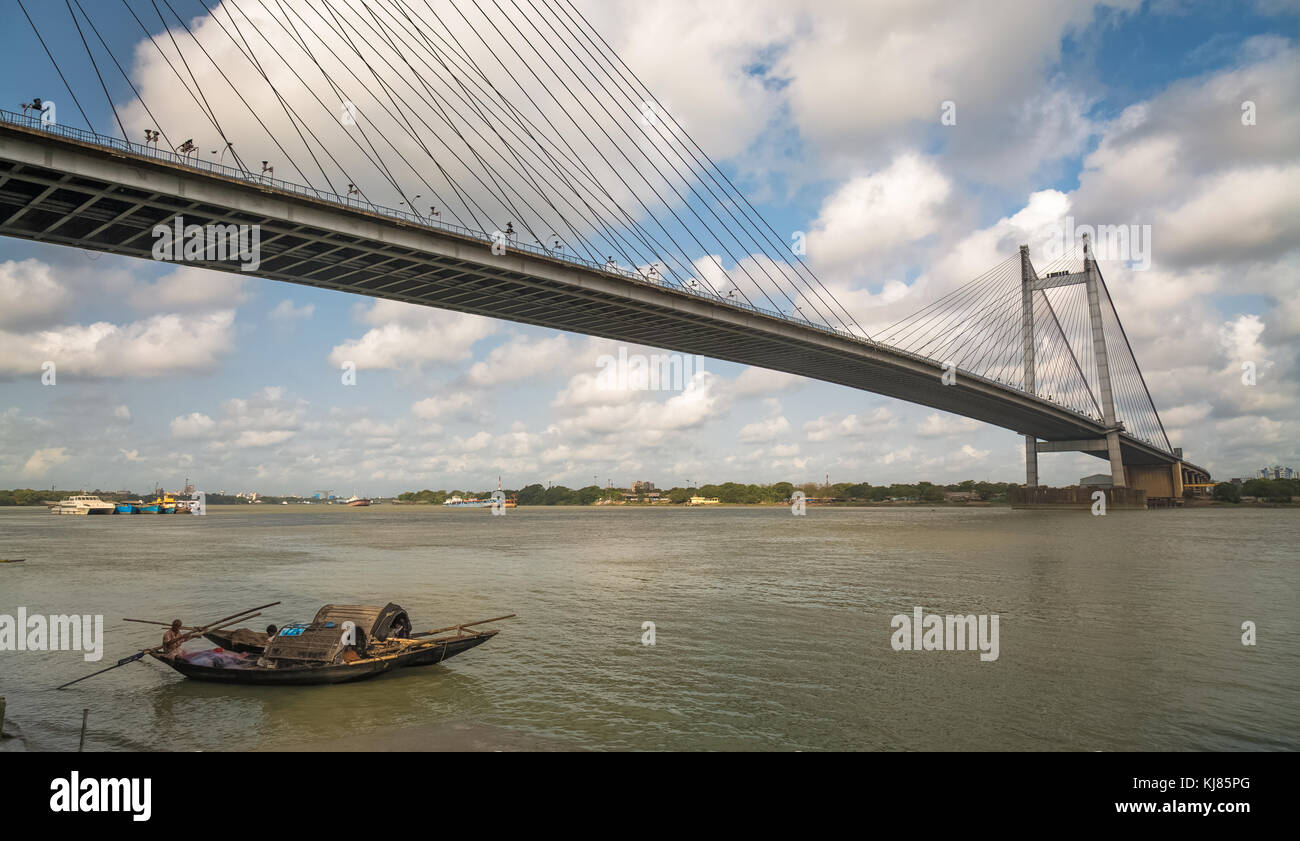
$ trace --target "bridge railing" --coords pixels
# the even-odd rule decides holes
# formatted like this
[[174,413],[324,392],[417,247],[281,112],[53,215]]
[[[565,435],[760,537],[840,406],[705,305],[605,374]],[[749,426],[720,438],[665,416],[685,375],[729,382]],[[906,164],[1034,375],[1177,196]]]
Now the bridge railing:
[[[0,109],[0,121],[35,129],[82,142],[148,159],[153,159],[313,199],[475,239],[490,247],[495,243],[491,234],[409,211],[387,207],[373,202],[279,179],[233,166],[200,158],[197,154],[185,154],[160,148],[155,144],[141,144],[84,129],[43,121],[40,116],[33,116]],[[696,286],[656,278],[643,271],[607,263],[603,264],[540,245],[523,244],[509,237],[503,245],[511,250],[531,253],[564,263],[603,272],[648,285],[675,289],[680,292],[843,337],[875,344],[872,340],[845,330],[724,296],[698,282]]]

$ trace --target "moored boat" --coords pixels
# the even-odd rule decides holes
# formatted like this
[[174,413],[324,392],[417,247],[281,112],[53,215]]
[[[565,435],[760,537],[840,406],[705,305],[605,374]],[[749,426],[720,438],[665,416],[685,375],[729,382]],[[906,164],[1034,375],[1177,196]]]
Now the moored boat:
[[361,498],[354,495],[345,502],[348,507],[366,507],[371,505],[371,500],[367,498]]
[[175,497],[169,493],[158,493],[153,501],[147,503],[143,502],[137,504],[137,513],[166,514],[171,514],[178,513],[178,503]]
[[290,624],[280,629],[276,636],[258,646],[258,632],[247,629],[203,634],[221,648],[166,657],[150,651],[150,655],[191,679],[228,683],[271,685],[302,685],[339,683],[368,678],[398,668],[436,664],[483,643],[497,634],[497,630],[475,631],[470,628],[510,616],[413,634],[407,612],[393,602],[384,606],[326,605],[320,609],[311,623]]
[[86,494],[80,494],[68,497],[50,508],[50,513],[57,514],[89,515],[94,514],[114,514],[116,507],[113,503],[103,501],[97,496]]

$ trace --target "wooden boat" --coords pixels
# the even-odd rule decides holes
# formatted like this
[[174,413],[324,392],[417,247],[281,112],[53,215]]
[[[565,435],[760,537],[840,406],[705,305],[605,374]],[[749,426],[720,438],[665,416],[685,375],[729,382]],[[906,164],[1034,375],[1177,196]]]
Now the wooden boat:
[[483,643],[495,636],[498,630],[474,631],[469,628],[506,617],[454,626],[412,635],[409,617],[401,607],[391,603],[385,606],[325,605],[311,622],[287,625],[262,647],[257,642],[258,632],[247,629],[203,635],[222,647],[211,651],[186,653],[170,658],[151,651],[149,655],[191,679],[228,683],[268,685],[306,685],[339,683],[368,678],[399,668],[436,664]]

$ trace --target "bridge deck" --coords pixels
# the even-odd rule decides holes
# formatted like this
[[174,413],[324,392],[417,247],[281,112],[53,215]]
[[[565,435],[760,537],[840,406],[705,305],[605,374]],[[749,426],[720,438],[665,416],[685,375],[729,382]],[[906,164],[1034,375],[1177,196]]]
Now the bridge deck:
[[[536,250],[510,247],[505,255],[492,255],[490,238],[401,216],[391,212],[244,176],[141,153],[118,140],[116,149],[58,132],[0,122],[0,235],[152,259],[153,227],[183,216],[186,224],[251,224],[261,228],[261,259],[256,276],[493,317],[759,366],[882,394],[972,418],[1052,442],[1103,436],[1101,422],[1005,384],[959,372],[955,385],[943,386],[938,362],[834,330],[665,285],[622,271],[612,271]],[[1177,462],[1172,454],[1123,433],[1123,460],[1133,465]],[[239,273],[238,262],[188,263]]]

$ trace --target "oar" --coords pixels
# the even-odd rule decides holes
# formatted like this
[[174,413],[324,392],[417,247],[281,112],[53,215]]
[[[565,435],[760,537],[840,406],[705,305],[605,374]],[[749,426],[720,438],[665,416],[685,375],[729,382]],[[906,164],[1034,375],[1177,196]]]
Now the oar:
[[[259,611],[264,608],[274,606],[282,603],[279,601],[231,615],[208,625],[199,628],[185,635],[178,644],[182,644],[187,641],[210,631],[219,630],[228,626],[259,616],[261,612],[254,612],[249,615],[250,611]],[[70,682],[55,688],[60,689],[142,658],[145,654],[159,650],[163,646],[158,646],[153,648],[141,650],[134,655],[122,659],[115,665]]]
[[418,633],[412,634],[410,638],[415,638],[422,637],[453,630],[457,630],[474,626],[516,617],[516,613],[504,616],[446,627]]
[[151,650],[145,649],[120,660],[114,665],[64,684],[55,688],[60,690],[79,682],[135,661],[140,659]]

